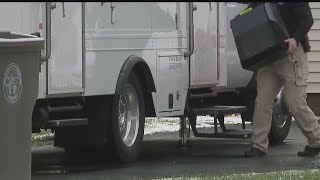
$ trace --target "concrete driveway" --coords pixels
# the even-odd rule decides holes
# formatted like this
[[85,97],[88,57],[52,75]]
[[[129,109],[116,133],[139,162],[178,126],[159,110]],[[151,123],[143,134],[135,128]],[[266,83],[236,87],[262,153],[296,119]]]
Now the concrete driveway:
[[65,158],[63,150],[49,146],[40,147],[33,150],[33,172],[32,179],[37,180],[57,179],[61,180],[68,179],[144,179],[164,178],[187,176],[216,175],[226,175],[243,173],[294,170],[316,169],[320,167],[320,161],[319,157],[313,158],[303,158],[296,155],[297,151],[302,150],[306,142],[304,137],[294,123],[293,124],[289,136],[283,145],[271,147],[267,157],[252,159],[243,158],[243,152],[250,147],[250,140],[244,140],[218,139],[196,138],[191,138],[190,142],[191,147],[187,149],[177,148],[178,132],[165,133],[161,133],[145,136],[145,140],[142,155],[140,161],[131,165],[121,165],[111,162],[107,162],[99,161],[99,157],[89,156],[80,156],[70,161]]

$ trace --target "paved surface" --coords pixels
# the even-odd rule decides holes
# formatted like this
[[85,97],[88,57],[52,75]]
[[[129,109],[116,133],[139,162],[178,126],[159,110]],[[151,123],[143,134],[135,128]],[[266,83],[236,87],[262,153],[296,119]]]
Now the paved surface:
[[267,157],[252,159],[243,158],[243,152],[250,147],[250,140],[244,140],[217,139],[197,138],[192,138],[190,142],[192,146],[188,149],[181,149],[177,148],[178,132],[170,133],[161,133],[150,136],[146,136],[143,149],[141,160],[135,164],[129,165],[121,165],[110,162],[100,162],[98,158],[87,156],[81,156],[72,161],[66,160],[63,150],[49,146],[40,147],[33,150],[33,174],[32,179],[36,180],[53,179],[57,179],[61,180],[68,179],[143,179],[172,177],[209,175],[222,175],[243,173],[272,171],[289,170],[293,170],[316,169],[320,168],[320,157],[310,158],[303,158],[296,155],[297,151],[302,150],[306,142],[299,129],[293,123],[289,136],[283,145],[271,147]]

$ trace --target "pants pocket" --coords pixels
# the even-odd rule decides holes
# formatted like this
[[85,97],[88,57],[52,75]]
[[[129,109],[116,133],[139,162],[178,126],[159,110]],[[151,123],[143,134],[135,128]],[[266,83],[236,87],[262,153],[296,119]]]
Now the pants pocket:
[[307,86],[307,77],[306,73],[307,74],[302,66],[301,62],[296,62],[294,63],[295,77],[296,85],[299,86]]
[[307,57],[303,50],[302,46],[300,45],[297,50],[291,57],[291,61],[293,62],[294,66],[295,76],[296,84],[299,86],[307,86],[308,70],[308,66]]

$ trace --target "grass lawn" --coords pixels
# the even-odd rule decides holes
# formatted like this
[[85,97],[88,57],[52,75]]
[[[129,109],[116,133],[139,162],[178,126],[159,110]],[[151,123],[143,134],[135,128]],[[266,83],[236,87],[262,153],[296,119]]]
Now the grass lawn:
[[320,171],[318,170],[299,171],[291,170],[293,171],[288,171],[264,173],[259,173],[239,174],[223,176],[208,176],[204,175],[199,177],[190,177],[186,176],[177,178],[161,178],[158,180],[320,180]]

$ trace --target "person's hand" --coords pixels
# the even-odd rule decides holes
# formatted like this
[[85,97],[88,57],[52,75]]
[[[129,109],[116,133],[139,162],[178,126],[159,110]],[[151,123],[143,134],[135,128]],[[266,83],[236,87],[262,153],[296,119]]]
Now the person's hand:
[[295,39],[293,38],[291,38],[284,41],[289,44],[287,45],[289,46],[287,52],[287,54],[292,55],[297,49],[297,43]]

